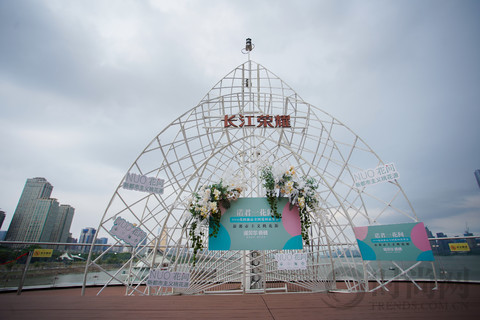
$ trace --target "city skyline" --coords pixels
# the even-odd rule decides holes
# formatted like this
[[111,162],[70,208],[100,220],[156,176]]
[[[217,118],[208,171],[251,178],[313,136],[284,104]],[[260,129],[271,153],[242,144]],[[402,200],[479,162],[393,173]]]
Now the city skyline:
[[[27,179],[25,186],[31,188],[29,181],[33,181],[37,184],[34,188],[34,192],[39,194],[35,201],[39,201],[40,205],[35,202],[23,204],[22,200],[25,196],[30,197],[32,192],[23,192],[19,200],[17,207],[25,206],[30,209],[34,208],[31,212],[32,215],[39,211],[45,211],[37,208],[42,206],[42,202],[47,204],[48,208],[53,203],[57,205],[58,215],[57,219],[51,219],[45,224],[49,226],[48,238],[33,239],[31,235],[23,240],[14,240],[17,241],[40,242],[53,242],[66,243],[69,236],[70,235],[80,243],[91,243],[98,229],[90,226],[85,226],[80,230],[78,239],[75,238],[76,235],[69,230],[73,220],[75,209],[69,205],[65,204],[59,204],[56,199],[50,197],[53,187],[46,178],[35,178]],[[468,222],[466,222],[464,231],[459,234],[452,234],[448,235],[444,230],[434,230],[429,228],[428,224],[424,225],[430,233],[429,237],[434,237],[433,233],[437,235],[442,233],[442,237],[454,237],[464,235],[469,232]],[[118,241],[114,238],[101,237],[97,239],[97,243],[106,243],[106,238],[110,241]],[[28,209],[21,209],[19,216],[25,213]],[[38,182],[44,185],[39,189]],[[27,228],[25,228],[24,233],[27,232]],[[5,214],[1,210],[0,214]],[[56,241],[57,237],[60,240]],[[3,231],[8,231],[8,229]],[[469,235],[474,235],[470,233]]]
[[26,178],[44,176],[55,186],[57,197],[77,208],[71,231],[76,237],[84,227],[97,227],[114,191],[137,156],[154,136],[179,116],[196,105],[212,86],[227,73],[248,58],[240,52],[248,36],[255,45],[250,57],[279,76],[306,101],[327,112],[352,129],[386,162],[395,162],[400,174],[400,183],[421,221],[432,229],[454,235],[462,235],[466,221],[475,235],[480,232],[480,192],[473,172],[480,167],[480,152],[477,147],[480,130],[475,120],[479,118],[480,50],[478,42],[480,23],[476,15],[480,8],[480,3],[475,1],[410,1],[394,2],[372,1],[304,1],[300,3],[281,1],[254,2],[244,1],[221,2],[179,1],[174,3],[159,1],[114,3],[101,1],[64,2],[5,1],[0,4],[0,39],[5,45],[0,54],[0,135],[2,150],[1,165],[0,208],[7,213],[3,229],[9,226]]

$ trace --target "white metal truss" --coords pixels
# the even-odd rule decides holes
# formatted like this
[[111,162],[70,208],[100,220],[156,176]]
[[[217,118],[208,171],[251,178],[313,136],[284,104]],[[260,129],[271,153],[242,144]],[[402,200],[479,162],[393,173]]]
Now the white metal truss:
[[[353,174],[368,168],[373,168],[384,163],[363,140],[337,119],[303,100],[297,93],[278,77],[258,63],[249,60],[233,70],[217,83],[196,106],[173,121],[150,142],[126,172],[161,178],[165,180],[165,194],[145,193],[123,189],[124,177],[115,191],[98,227],[97,237],[113,238],[113,244],[105,247],[99,252],[90,252],[85,274],[94,271],[104,273],[110,279],[107,284],[120,283],[125,286],[127,295],[157,295],[177,293],[192,294],[230,292],[308,291],[313,292],[341,288],[351,291],[366,290],[365,281],[377,276],[358,256],[358,248],[352,228],[358,226],[417,221],[416,214],[402,189],[397,181],[357,188],[354,184]],[[187,227],[182,217],[186,211],[184,201],[202,186],[240,175],[247,180],[248,188],[243,197],[264,197],[265,192],[259,179],[259,170],[267,164],[272,166],[293,165],[299,174],[314,178],[321,183],[319,193],[322,200],[322,210],[312,213],[311,242],[303,250],[308,256],[308,270],[278,270],[274,257],[275,251],[201,251],[195,266],[191,264],[192,252]],[[120,268],[112,270],[102,267],[102,259],[123,243],[110,233],[114,221],[118,216],[138,226],[148,234],[145,242],[131,250],[131,258]],[[144,286],[149,270],[158,268],[191,273],[190,287],[183,289]],[[264,115],[290,115],[290,127],[258,127],[255,118]],[[225,127],[225,115],[248,115],[255,125],[239,127]]]

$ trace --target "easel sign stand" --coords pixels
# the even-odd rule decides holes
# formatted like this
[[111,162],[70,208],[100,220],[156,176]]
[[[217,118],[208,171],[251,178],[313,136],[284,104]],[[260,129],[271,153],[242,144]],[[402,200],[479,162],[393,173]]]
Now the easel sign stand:
[[[387,281],[386,282],[383,278],[379,279],[371,272],[366,269],[367,276],[364,280],[368,283],[369,278],[368,275],[375,279],[378,284],[379,285],[370,290],[367,290],[367,292],[372,292],[377,290],[381,288],[386,291],[389,291],[386,286],[390,283],[404,276],[416,286],[419,290],[423,290],[413,278],[408,273],[413,270],[420,265],[424,261],[419,261],[415,263],[411,266],[404,270],[396,261],[390,261],[394,266],[400,270],[400,273],[395,276]],[[430,262],[433,271],[435,286],[431,290],[438,290],[438,281],[436,273],[435,266],[433,261]],[[368,260],[365,265],[369,266]],[[380,271],[383,273],[383,270]]]

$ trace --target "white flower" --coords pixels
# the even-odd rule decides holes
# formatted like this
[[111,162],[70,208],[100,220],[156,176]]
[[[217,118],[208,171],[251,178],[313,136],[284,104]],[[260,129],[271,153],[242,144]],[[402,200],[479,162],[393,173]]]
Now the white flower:
[[303,209],[305,206],[305,198],[303,197],[299,197],[298,200],[298,204],[301,209]]
[[210,211],[214,213],[218,212],[217,211],[217,203],[215,202],[209,202],[208,205],[209,212]]
[[196,227],[198,228],[195,228],[194,232],[195,236],[200,236],[200,232],[201,232],[200,228]]
[[277,166],[279,167],[275,167],[272,171],[272,172],[275,178],[276,177],[282,177],[285,172],[287,171],[286,167],[282,166]]
[[191,212],[189,211],[185,211],[182,217],[183,220],[186,221],[190,220],[193,216]]
[[193,198],[194,197],[190,196],[185,200],[184,205],[188,208],[190,208],[193,204]]
[[[299,196],[299,192],[298,189],[296,189],[292,187],[292,190],[290,194],[290,198],[294,200],[295,202],[295,199]],[[294,204],[294,202],[291,203]]]
[[292,181],[288,181],[285,185],[285,190],[287,194],[288,194],[292,193],[294,185],[294,182]]
[[295,175],[295,171],[293,166],[290,166],[286,172],[286,174],[291,176]]
[[304,180],[303,179],[297,182],[298,184],[298,189],[301,190],[305,189],[305,187],[306,185]]
[[207,189],[203,192],[202,199],[205,203],[206,202],[210,199],[211,190],[209,189]]
[[205,218],[208,216],[209,211],[207,207],[208,206],[201,206],[203,207],[199,210],[202,212],[200,212],[202,217]]

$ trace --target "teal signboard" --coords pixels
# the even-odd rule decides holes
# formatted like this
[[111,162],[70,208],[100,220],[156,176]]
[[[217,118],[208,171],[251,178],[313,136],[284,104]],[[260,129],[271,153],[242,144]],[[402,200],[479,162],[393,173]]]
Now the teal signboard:
[[363,260],[398,261],[434,261],[433,255],[423,222],[411,223],[355,227],[354,230],[357,241]]
[[231,203],[231,207],[227,210],[222,210],[222,216],[220,222],[220,230],[216,237],[209,237],[208,250],[290,250],[303,249],[300,220],[297,206],[293,206],[291,210],[287,198],[280,198],[278,204],[278,210],[282,212],[282,218],[278,219],[271,216],[271,210],[266,198],[241,198]]

